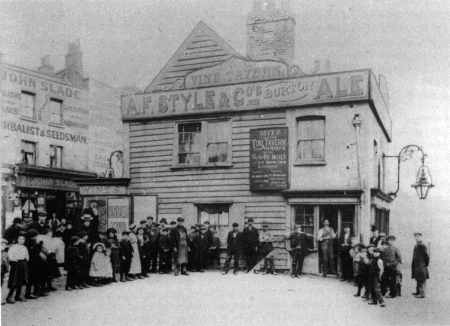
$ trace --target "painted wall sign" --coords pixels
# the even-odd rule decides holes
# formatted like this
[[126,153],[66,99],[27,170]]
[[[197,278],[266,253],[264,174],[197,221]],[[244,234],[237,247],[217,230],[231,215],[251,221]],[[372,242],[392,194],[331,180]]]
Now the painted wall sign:
[[122,97],[122,114],[123,120],[127,121],[184,115],[220,112],[238,111],[269,108],[341,102],[348,101],[365,100],[369,99],[369,70],[353,71],[287,79],[223,86],[219,86],[192,90],[174,91],[155,93],[127,95]]
[[12,70],[1,70],[0,80],[3,82],[7,82],[21,86],[41,92],[46,92],[53,96],[60,97],[65,97],[78,99],[82,99],[82,90],[74,88],[63,84],[40,78],[38,78],[30,74]]
[[92,185],[88,186],[80,186],[80,194],[83,195],[117,195],[122,194],[122,195],[127,193],[127,188],[124,186],[112,186],[96,185],[90,186]]
[[211,67],[195,71],[186,76],[185,81],[185,88],[192,88],[221,85],[235,83],[240,83],[272,79],[288,78],[288,66],[283,63],[275,61],[249,61],[236,57],[232,57],[224,63]]
[[250,189],[253,191],[278,190],[288,189],[288,127],[274,128],[250,129]]
[[29,188],[35,188],[57,190],[74,191],[78,191],[78,186],[75,182],[68,180],[62,179],[48,178],[33,176],[19,175],[16,181],[16,186],[20,187]]
[[40,127],[33,125],[21,122],[11,121],[1,121],[1,128],[9,131],[35,136],[43,137],[75,143],[87,144],[88,142],[87,136],[65,132],[59,130],[48,128]]

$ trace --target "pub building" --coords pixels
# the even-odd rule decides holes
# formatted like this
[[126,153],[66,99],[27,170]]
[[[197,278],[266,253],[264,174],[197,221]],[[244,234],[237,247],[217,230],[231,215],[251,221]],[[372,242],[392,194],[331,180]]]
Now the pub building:
[[[162,69],[142,93],[122,96],[122,116],[129,129],[130,159],[130,193],[143,193],[157,195],[158,218],[172,220],[183,215],[188,226],[207,221],[216,226],[224,248],[226,235],[235,221],[243,228],[246,219],[253,218],[258,229],[267,223],[273,234],[281,236],[293,230],[294,225],[302,225],[315,239],[324,219],[328,219],[339,238],[345,226],[349,226],[356,237],[367,244],[372,223],[388,233],[390,197],[385,194],[385,175],[382,158],[391,140],[391,124],[383,78],[375,76],[370,69],[331,72],[316,71],[308,74],[294,64],[295,21],[290,12],[272,0],[270,7],[257,0],[247,22],[247,56],[240,54],[203,22],[198,23]],[[281,240],[275,251],[277,268],[289,269],[289,258]],[[305,260],[305,272],[319,273],[317,250]]]
[[[65,57],[65,67],[57,72],[50,63],[49,56],[44,57],[37,71],[0,61],[0,70],[1,112],[0,116],[1,150],[2,208],[1,213],[3,229],[9,226],[15,217],[23,218],[28,223],[33,216],[51,217],[54,212],[59,220],[63,217],[78,224],[84,200],[80,195],[80,187],[76,180],[95,178],[106,171],[109,154],[123,144],[123,136],[116,132],[121,129],[120,112],[120,93],[107,85],[85,76],[83,71],[82,54],[79,42],[69,43],[68,51]],[[103,139],[95,135],[103,123]],[[117,128],[108,133],[108,125]]]

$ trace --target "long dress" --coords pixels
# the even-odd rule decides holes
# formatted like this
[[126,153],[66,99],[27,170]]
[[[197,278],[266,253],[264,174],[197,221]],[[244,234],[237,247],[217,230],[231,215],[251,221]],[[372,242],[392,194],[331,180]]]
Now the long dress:
[[129,238],[130,236],[130,242],[132,246],[133,250],[133,254],[132,255],[130,271],[129,273],[132,274],[136,275],[137,274],[141,274],[142,270],[138,245],[136,236],[134,233],[130,233]]
[[178,252],[177,263],[180,264],[187,264],[188,260],[188,248],[187,235],[186,233],[182,231],[178,231],[179,233],[179,241]]
[[95,252],[92,258],[91,264],[90,267],[89,276],[93,277],[102,278],[112,278],[113,274],[112,273],[112,267],[110,259],[107,255],[101,252]]

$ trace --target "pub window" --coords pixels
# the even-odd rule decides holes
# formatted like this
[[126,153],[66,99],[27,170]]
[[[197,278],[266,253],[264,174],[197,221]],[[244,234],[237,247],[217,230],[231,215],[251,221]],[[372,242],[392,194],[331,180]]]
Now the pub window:
[[201,143],[202,139],[201,137],[202,127],[202,123],[184,123],[178,125],[178,163],[182,164],[191,165],[199,165],[201,156]]
[[50,145],[50,156],[49,154],[50,160],[50,167],[55,168],[62,168],[62,162],[63,148],[62,146]]
[[297,152],[296,161],[300,163],[317,162],[323,162],[325,159],[325,121],[324,117],[302,117],[297,120]]
[[21,163],[31,165],[35,165],[36,163],[36,144],[37,143],[23,140],[21,142]]
[[207,127],[207,145],[206,149],[207,155],[207,162],[210,163],[225,162],[229,161],[229,150],[230,146],[229,139],[229,135],[231,134],[230,125],[228,121],[216,121],[214,122],[208,122]]
[[49,103],[50,121],[51,123],[60,124],[62,123],[62,101],[60,100],[54,99],[50,99]]
[[312,205],[300,205],[295,207],[295,224],[301,226],[304,232],[305,232],[312,235],[314,234],[314,206]]
[[179,123],[177,127],[178,147],[176,151],[176,164],[184,166],[212,166],[224,164],[229,164],[231,161],[231,126],[229,121],[219,120],[211,120],[213,121],[193,122]]
[[221,227],[225,227],[229,226],[229,205],[223,204],[207,204],[203,205],[198,205],[198,223],[202,223],[209,222],[211,226]]
[[34,119],[36,118],[35,113],[35,94],[28,92],[22,91],[21,94],[21,114],[22,116],[27,118]]

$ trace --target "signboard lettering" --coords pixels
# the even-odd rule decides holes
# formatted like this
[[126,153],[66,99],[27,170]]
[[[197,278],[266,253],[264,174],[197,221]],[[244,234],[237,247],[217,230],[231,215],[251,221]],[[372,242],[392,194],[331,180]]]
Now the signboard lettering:
[[115,228],[118,232],[119,235],[124,231],[128,229],[130,209],[130,203],[129,198],[109,198],[108,201],[108,223],[107,221],[108,228]]
[[368,88],[369,70],[355,71],[268,81],[235,85],[220,86],[191,90],[170,91],[159,93],[155,93],[128,95],[122,96],[122,115],[124,120],[143,119],[205,113],[248,110],[292,106],[297,106],[326,103],[361,100],[367,100],[369,96]]
[[274,128],[254,129],[250,130],[250,187],[252,191],[277,190],[288,189],[288,127],[280,127]]
[[50,189],[74,191],[78,191],[78,187],[76,183],[72,181],[63,179],[47,178],[34,176],[20,175],[17,179],[16,184],[18,187],[35,188],[46,189]]

